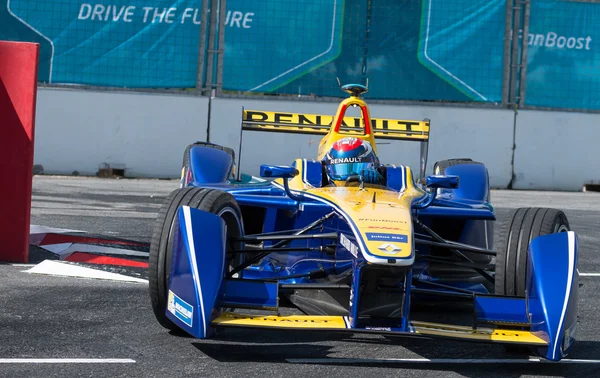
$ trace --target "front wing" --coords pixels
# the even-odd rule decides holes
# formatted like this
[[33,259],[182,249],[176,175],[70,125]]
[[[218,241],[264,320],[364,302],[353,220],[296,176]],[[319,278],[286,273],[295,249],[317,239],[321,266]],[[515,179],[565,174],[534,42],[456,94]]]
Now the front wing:
[[[198,338],[210,338],[215,327],[238,327],[318,330],[381,333],[416,337],[438,337],[462,340],[529,346],[540,356],[553,361],[565,358],[575,339],[578,301],[577,236],[572,231],[536,237],[531,243],[528,254],[527,294],[525,298],[479,295],[473,297],[474,313],[472,326],[464,326],[412,321],[409,310],[400,318],[382,326],[371,321],[359,322],[357,309],[348,316],[286,316],[219,313],[221,308],[259,309],[273,311],[278,309],[280,283],[272,281],[225,279],[221,274],[225,258],[225,242],[224,223],[217,215],[183,206],[180,210],[169,283],[169,301],[166,315],[183,330]],[[360,274],[354,274],[351,287],[357,302]],[[410,297],[412,289],[409,284],[406,288],[406,298]]]
[[507,344],[516,344],[532,346],[548,346],[548,342],[528,331],[491,328],[476,328],[427,322],[420,322],[414,321],[410,323],[409,331],[405,332],[389,327],[378,327],[350,328],[348,317],[338,316],[306,316],[300,315],[278,316],[270,315],[266,316],[235,313],[224,313],[212,321],[212,325],[226,327],[265,328],[289,330],[293,329],[323,331],[350,331],[354,333],[364,332],[369,333],[379,333],[388,335],[409,336],[436,337],[485,342],[495,342]]

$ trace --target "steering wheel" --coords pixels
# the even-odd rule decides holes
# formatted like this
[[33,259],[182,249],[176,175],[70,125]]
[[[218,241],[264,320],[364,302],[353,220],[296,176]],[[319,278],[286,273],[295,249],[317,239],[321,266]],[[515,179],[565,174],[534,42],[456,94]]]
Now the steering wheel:
[[348,177],[345,182],[345,186],[348,186],[348,184],[353,183],[360,183],[362,182],[359,175],[352,175]]

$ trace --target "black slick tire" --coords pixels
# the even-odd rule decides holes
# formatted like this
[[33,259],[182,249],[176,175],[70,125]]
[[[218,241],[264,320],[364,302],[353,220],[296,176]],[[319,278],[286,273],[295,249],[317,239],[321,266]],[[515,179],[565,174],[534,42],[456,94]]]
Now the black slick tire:
[[566,215],[560,210],[548,208],[518,208],[510,211],[503,220],[496,245],[495,282],[495,295],[525,297],[526,286],[528,246],[535,237],[554,233],[570,231],[570,226]]
[[226,269],[231,269],[233,260],[235,255],[229,252],[234,249],[243,249],[243,245],[239,242],[231,243],[229,239],[241,237],[244,233],[242,217],[240,209],[234,197],[230,194],[219,190],[191,187],[176,189],[165,200],[157,216],[151,241],[149,256],[149,291],[152,307],[157,321],[164,327],[170,330],[179,331],[178,327],[166,317],[165,313],[167,305],[168,287],[172,256],[174,232],[177,221],[177,210],[182,206],[187,206],[216,214],[223,218],[227,227],[227,244]]

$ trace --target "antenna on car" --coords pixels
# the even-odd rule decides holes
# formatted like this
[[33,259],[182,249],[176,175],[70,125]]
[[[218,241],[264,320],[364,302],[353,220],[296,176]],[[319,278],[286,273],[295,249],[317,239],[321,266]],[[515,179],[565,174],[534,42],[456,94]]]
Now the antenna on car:
[[242,181],[241,162],[242,147],[243,135],[244,112],[244,106],[242,106],[242,115],[241,119],[240,136],[239,146],[238,153],[238,165],[236,171],[236,181],[240,182]]

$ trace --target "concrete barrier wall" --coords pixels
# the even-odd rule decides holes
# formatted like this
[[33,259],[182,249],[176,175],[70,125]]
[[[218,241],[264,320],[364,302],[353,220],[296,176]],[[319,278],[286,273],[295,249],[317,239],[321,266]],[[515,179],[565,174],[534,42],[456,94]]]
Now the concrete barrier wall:
[[[514,112],[506,110],[446,107],[384,105],[370,105],[371,116],[379,118],[409,119],[420,120],[424,118],[431,118],[431,132],[429,154],[428,172],[432,173],[432,166],[436,161],[456,157],[468,157],[486,164],[490,173],[490,184],[494,187],[507,187],[511,177],[512,137],[514,121]],[[321,114],[335,114],[337,103],[327,102],[276,101],[216,98],[212,100],[210,123],[210,141],[238,149],[240,134],[240,122],[242,106],[246,109]],[[318,143],[322,137],[290,134],[255,132],[243,132],[242,171],[256,174],[261,164],[283,164],[288,165],[297,157],[316,157]],[[378,152],[383,162],[409,165],[417,173],[419,168],[419,142],[387,141],[378,142]]]
[[600,182],[600,152],[597,145],[600,138],[600,114],[595,114],[520,110],[517,118],[515,163],[515,178],[513,189],[567,190],[581,190],[585,183]]
[[74,170],[83,175],[95,175],[101,164],[107,163],[119,168],[125,167],[126,176],[139,177],[179,177],[183,152],[188,143],[198,140],[206,141],[208,121],[208,98],[176,95],[162,95],[119,92],[39,88],[38,93],[35,144],[35,164],[42,164],[45,173],[71,174]]
[[[38,92],[35,147],[35,164],[43,165],[45,173],[71,174],[74,170],[83,175],[95,175],[101,165],[107,163],[115,167],[126,169],[126,177],[179,177],[183,150],[195,140],[210,141],[239,150],[241,107],[248,109],[326,114],[335,114],[336,102],[319,102],[214,98],[199,97],[176,95],[40,88]],[[596,144],[600,137],[600,114],[592,114],[520,110],[517,115],[513,189],[580,190],[586,182],[600,182],[600,167]],[[468,157],[486,164],[490,173],[491,185],[496,188],[506,188],[511,181],[514,111],[471,108],[371,104],[372,117],[415,119],[431,118],[429,174],[435,161],[456,157]],[[288,165],[297,157],[315,157],[320,136],[254,132],[244,132],[242,156],[242,171],[256,175],[260,165],[266,163]],[[385,163],[408,164],[418,173],[419,143],[399,141],[381,141],[378,145],[379,155]]]

